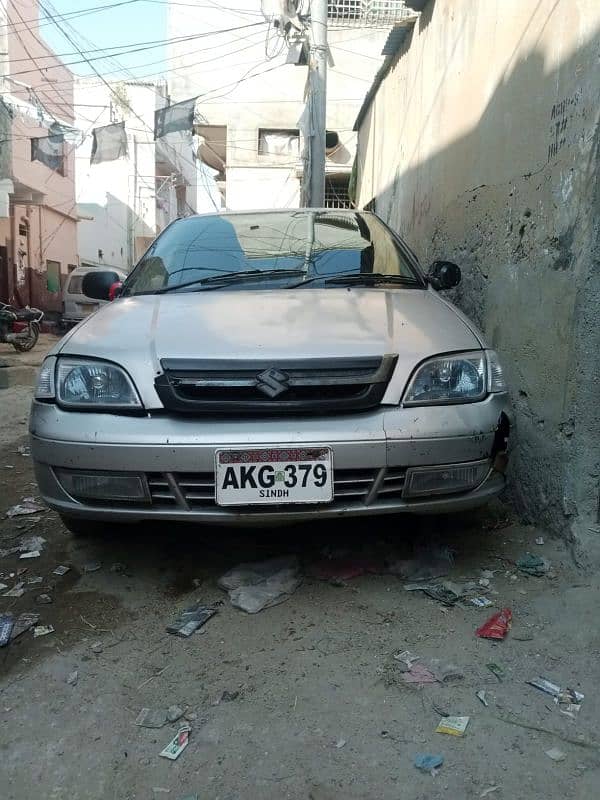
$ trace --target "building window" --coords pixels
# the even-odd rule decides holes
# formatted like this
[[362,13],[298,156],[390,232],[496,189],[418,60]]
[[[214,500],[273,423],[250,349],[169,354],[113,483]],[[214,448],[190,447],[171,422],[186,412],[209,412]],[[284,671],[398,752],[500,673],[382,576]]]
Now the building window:
[[259,129],[258,146],[258,154],[261,155],[299,157],[299,131],[296,129]]
[[340,22],[347,20],[356,20],[360,18],[362,12],[363,4],[362,0],[328,0],[328,18]]
[[336,209],[349,209],[353,207],[349,197],[348,188],[349,190],[349,175],[327,175],[325,185],[325,207]]
[[46,264],[47,268],[47,290],[52,293],[58,293],[61,289],[61,281],[60,277],[61,267],[61,263],[53,260],[47,260]]

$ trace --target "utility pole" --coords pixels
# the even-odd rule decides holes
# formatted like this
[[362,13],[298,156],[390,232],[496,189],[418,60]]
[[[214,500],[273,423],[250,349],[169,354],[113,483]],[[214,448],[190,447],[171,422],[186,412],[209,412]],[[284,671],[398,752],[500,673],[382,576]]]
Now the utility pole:
[[311,0],[310,10],[311,22],[309,68],[309,107],[311,111],[310,118],[309,157],[308,161],[309,167],[308,206],[319,208],[325,206],[325,161],[326,127],[327,69],[328,52],[327,33],[327,22],[328,0]]

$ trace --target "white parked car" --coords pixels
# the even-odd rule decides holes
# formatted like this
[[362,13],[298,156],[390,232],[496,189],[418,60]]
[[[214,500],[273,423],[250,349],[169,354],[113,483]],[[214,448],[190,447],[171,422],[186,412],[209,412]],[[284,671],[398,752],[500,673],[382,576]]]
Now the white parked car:
[[[77,323],[97,310],[108,302],[87,297],[82,290],[83,277],[92,272],[105,272],[107,267],[80,266],[70,273],[63,289],[63,307],[62,322],[65,327],[69,327]],[[119,269],[111,269],[116,274],[115,281],[125,281],[127,273]]]

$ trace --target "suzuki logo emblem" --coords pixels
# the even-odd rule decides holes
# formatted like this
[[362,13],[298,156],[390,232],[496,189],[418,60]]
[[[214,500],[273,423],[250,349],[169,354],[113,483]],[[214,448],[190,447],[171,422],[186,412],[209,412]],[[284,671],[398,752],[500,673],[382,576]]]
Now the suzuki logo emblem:
[[288,384],[289,378],[287,374],[274,368],[270,368],[260,373],[256,376],[256,388],[269,397],[274,398],[285,392],[289,388]]

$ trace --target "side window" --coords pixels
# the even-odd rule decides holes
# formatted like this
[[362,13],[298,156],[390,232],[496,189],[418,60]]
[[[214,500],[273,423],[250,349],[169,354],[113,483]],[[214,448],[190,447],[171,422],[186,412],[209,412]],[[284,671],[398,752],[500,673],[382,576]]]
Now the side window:
[[72,275],[69,282],[68,289],[68,293],[73,294],[82,294],[82,284],[83,276],[79,275]]
[[296,129],[263,129],[259,129],[258,150],[258,155],[285,156],[298,157],[299,153],[299,131]]

